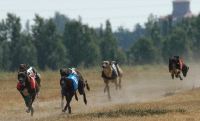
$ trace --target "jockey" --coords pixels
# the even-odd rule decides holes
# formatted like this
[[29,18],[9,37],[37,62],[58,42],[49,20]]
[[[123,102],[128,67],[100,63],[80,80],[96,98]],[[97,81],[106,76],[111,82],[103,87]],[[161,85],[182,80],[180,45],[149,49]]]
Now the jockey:
[[[35,90],[36,89],[36,85],[37,83],[39,87],[40,85],[40,74],[36,72],[36,70],[32,67],[31,67],[26,64],[20,64],[19,71],[17,72],[26,72],[28,75],[28,79],[30,83],[31,87],[31,90]],[[20,81],[19,83],[18,81],[17,88],[19,91],[22,90],[23,90],[23,85]]]

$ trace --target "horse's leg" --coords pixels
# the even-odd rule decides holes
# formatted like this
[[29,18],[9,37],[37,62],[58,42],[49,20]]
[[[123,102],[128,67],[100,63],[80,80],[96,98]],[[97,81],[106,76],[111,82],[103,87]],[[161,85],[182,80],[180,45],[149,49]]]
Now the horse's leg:
[[38,98],[39,97],[40,87],[37,82],[36,80],[36,97]]
[[[61,111],[64,112],[67,110],[68,104],[68,103],[66,103],[65,107],[63,107],[65,108]],[[67,99],[69,95],[65,95],[66,102],[67,102],[69,101],[67,100],[69,99]],[[64,97],[65,96],[61,97],[64,98]]]
[[171,73],[171,76],[173,80],[174,78],[174,73]]
[[61,106],[62,110],[64,106],[64,96],[65,95],[61,94]]
[[108,89],[108,80],[104,80],[105,85],[104,92],[105,93]]
[[90,91],[90,88],[88,82],[87,84],[87,79],[85,82],[87,90]]
[[179,73],[179,76],[180,80],[184,80],[183,79]]
[[104,88],[104,94],[107,90],[107,84]]
[[78,97],[76,91],[75,91],[74,95],[75,93],[75,98],[78,102]]
[[119,79],[116,79],[114,80],[115,86],[116,91],[118,88],[118,84],[117,80]]
[[111,100],[110,91],[110,86],[109,88],[108,83],[107,85],[108,97],[109,100]]
[[111,99],[109,86],[109,80],[104,80],[104,81],[106,85],[104,89],[104,94],[107,90],[108,93],[108,95],[109,101]]
[[35,98],[36,94],[34,93],[32,94],[27,95],[29,96],[25,96],[26,105],[28,109],[27,108],[26,112],[29,113],[31,112],[31,116],[33,116],[33,111],[34,113],[33,109],[32,104]]
[[121,77],[119,77],[119,84],[118,85],[120,90],[121,88]]
[[35,91],[31,96],[31,100],[30,105],[31,116],[33,116],[34,112],[34,110],[32,106],[33,103],[37,94],[36,93]]
[[179,76],[180,80],[183,80],[180,74],[182,73],[179,71],[177,73],[177,79]]
[[30,99],[27,105],[28,109],[27,108],[26,112],[29,113],[31,112],[31,116],[33,116],[34,110],[32,106],[33,100],[32,102],[32,97],[30,95]]
[[65,96],[66,98],[66,103],[67,101],[66,105],[62,111],[62,112],[66,112],[66,111],[68,107],[68,111],[71,115],[71,108],[70,103],[72,99],[73,95],[74,94],[69,94]]
[[31,104],[30,97],[31,96],[26,96],[26,104],[27,108],[26,112],[29,113],[30,113],[30,108],[31,110],[30,105],[31,105],[30,102]]
[[32,104],[30,108],[31,112],[31,116],[33,116],[34,112],[34,110],[32,106]]
[[68,113],[71,114],[71,108],[70,103],[72,99],[73,95],[72,93],[68,98],[67,101],[68,109]]
[[85,105],[87,105],[87,101],[85,91],[83,94],[83,97]]

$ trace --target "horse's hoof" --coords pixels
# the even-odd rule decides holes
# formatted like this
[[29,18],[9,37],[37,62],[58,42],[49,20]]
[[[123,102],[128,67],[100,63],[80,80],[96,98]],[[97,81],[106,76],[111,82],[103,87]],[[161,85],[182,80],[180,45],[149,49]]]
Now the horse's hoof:
[[85,105],[87,105],[87,100],[84,100]]
[[32,117],[34,113],[34,109],[32,107],[31,111],[31,115]]
[[70,107],[68,113],[71,114],[72,113]]
[[121,85],[119,85],[119,89],[121,90]]
[[66,112],[67,111],[63,109],[62,112]]
[[25,111],[28,113],[30,113],[30,109],[29,108]]

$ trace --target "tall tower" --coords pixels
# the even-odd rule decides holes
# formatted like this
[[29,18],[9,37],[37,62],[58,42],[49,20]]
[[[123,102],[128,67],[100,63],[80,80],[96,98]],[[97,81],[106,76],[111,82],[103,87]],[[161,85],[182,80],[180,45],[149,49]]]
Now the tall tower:
[[174,0],[173,3],[173,9],[172,16],[173,20],[179,20],[183,18],[191,17],[192,15],[190,8],[190,1],[188,0]]

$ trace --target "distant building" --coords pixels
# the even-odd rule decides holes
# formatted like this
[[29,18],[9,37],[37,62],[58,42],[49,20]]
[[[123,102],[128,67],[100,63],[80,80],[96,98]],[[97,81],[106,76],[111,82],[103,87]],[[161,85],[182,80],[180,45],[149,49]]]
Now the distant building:
[[190,1],[188,0],[174,0],[173,2],[173,6],[172,19],[173,21],[180,20],[184,18],[188,18],[193,16],[191,11],[190,8]]
[[191,11],[190,6],[190,0],[173,0],[173,10],[171,14],[164,16],[160,17],[159,20],[161,26],[161,30],[163,34],[169,33],[173,25],[174,25],[178,22],[186,18],[190,18],[194,16]]
[[184,18],[188,18],[193,17],[193,15],[190,8],[190,0],[174,0],[173,3],[173,10],[171,14],[169,15],[160,17],[161,22],[163,20],[171,19],[174,23],[175,22],[182,20]]

